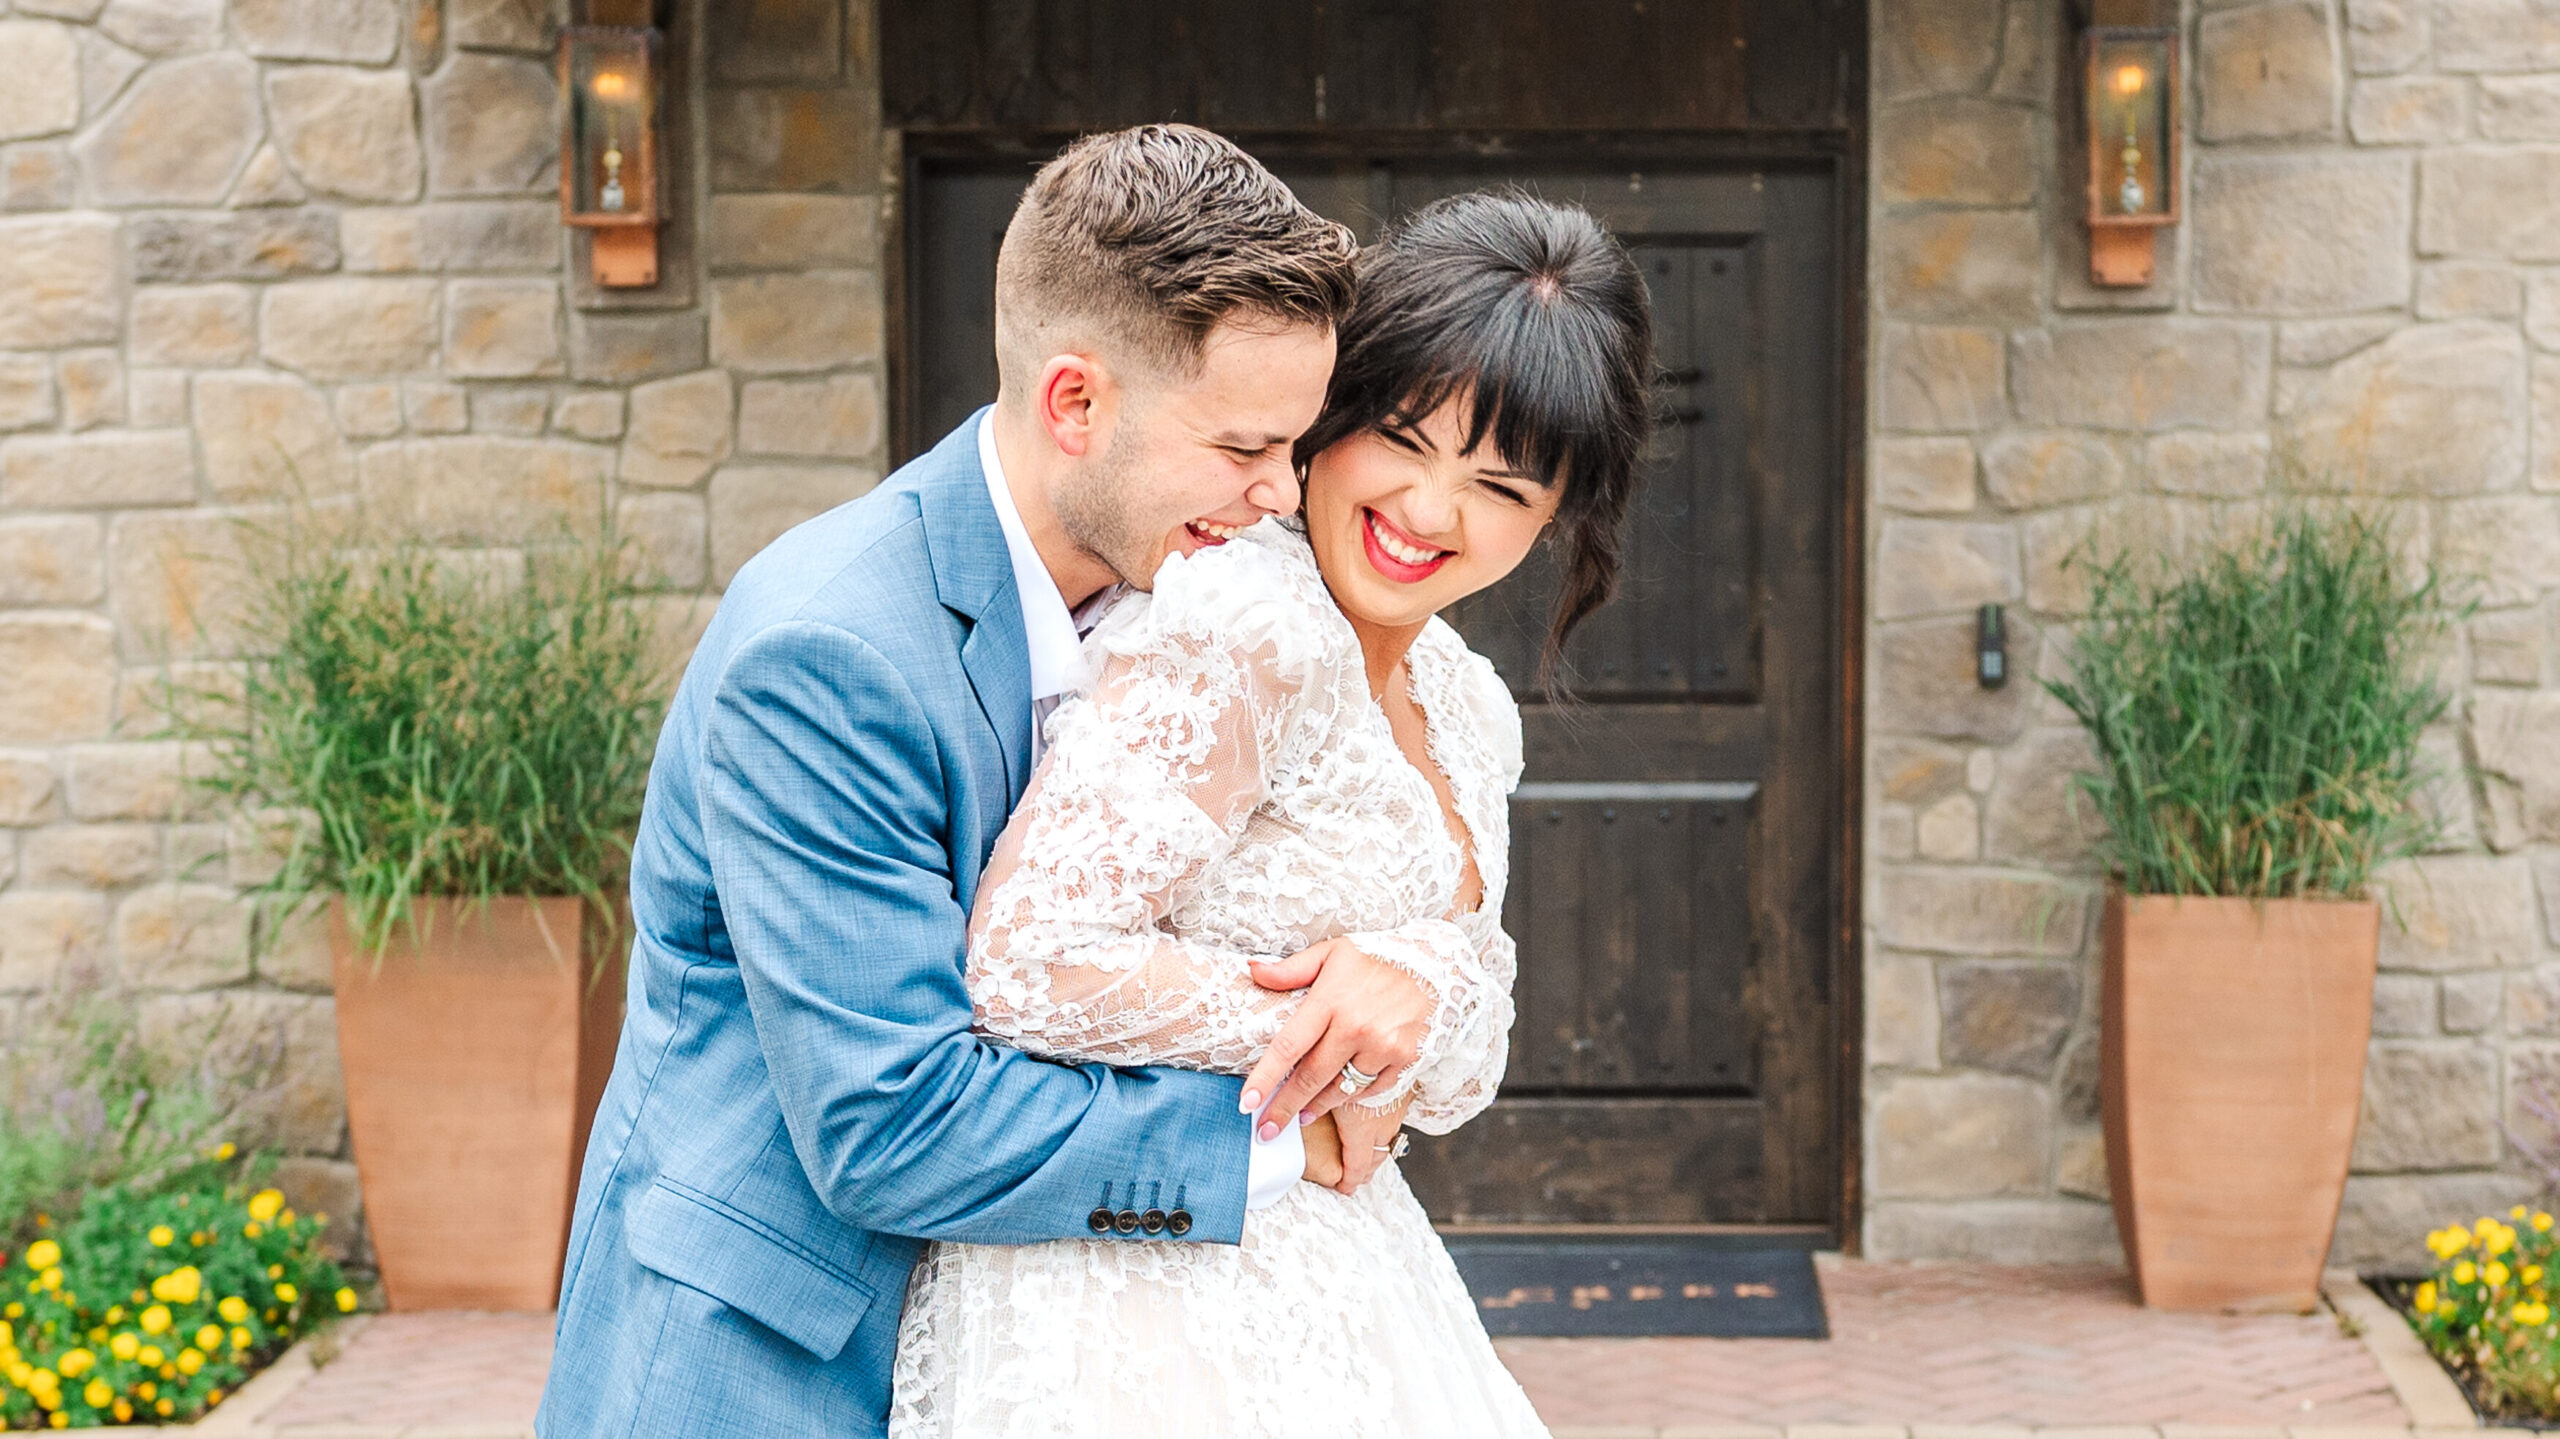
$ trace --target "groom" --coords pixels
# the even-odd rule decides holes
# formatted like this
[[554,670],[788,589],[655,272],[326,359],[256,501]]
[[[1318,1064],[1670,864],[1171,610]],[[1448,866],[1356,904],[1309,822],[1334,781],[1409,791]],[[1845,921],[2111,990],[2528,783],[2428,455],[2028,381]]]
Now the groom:
[[[864,1436],[884,1430],[900,1306],[922,1240],[1238,1243],[1254,1208],[1340,1165],[1287,1120],[1356,1051],[1367,1071],[1410,1061],[1431,1002],[1410,980],[1344,947],[1263,975],[1276,988],[1315,977],[1301,1017],[1328,1039],[1282,1084],[1292,1052],[1247,1080],[1176,1070],[1058,1066],[974,1038],[962,967],[966,923],[987,854],[1032,773],[1042,716],[1076,677],[1078,606],[1298,501],[1290,446],[1319,412],[1353,285],[1351,240],[1230,143],[1192,127],[1158,125],[1087,138],[1043,168],[1008,229],[998,266],[999,399],[867,496],[793,529],[739,572],[689,666],[658,747],[632,863],[633,949],[626,1025],[586,1158],[562,1289],[556,1354],[536,1426],[541,1436]],[[1362,1133],[1352,1180],[1375,1163]]]

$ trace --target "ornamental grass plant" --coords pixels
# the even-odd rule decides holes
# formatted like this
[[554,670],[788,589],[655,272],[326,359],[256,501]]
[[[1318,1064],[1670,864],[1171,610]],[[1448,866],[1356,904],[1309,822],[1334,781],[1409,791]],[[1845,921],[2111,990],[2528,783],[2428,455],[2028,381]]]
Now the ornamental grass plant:
[[2425,848],[2435,828],[2420,801],[2419,737],[2448,705],[2423,660],[2448,623],[2444,587],[2432,569],[2416,572],[2393,552],[2384,520],[2345,508],[2294,507],[2183,569],[2154,554],[2123,553],[2092,563],[2090,606],[2062,677],[2045,685],[2078,719],[2094,742],[2099,768],[2078,781],[2105,823],[2098,856],[2129,894],[2361,899],[2377,867]]
[[524,552],[455,552],[410,538],[315,525],[304,510],[292,529],[254,534],[244,645],[250,654],[235,694],[196,692],[172,704],[180,733],[208,744],[214,761],[200,782],[258,820],[276,840],[281,862],[260,888],[283,914],[329,896],[343,897],[357,944],[378,956],[425,898],[580,896],[593,921],[610,925],[636,827],[663,700],[652,625],[628,599],[621,549],[612,542]]

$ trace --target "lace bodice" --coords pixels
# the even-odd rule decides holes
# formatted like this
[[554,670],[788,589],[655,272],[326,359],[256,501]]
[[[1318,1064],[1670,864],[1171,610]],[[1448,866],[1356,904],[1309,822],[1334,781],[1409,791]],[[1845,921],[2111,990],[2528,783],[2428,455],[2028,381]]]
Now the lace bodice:
[[[1090,689],[1065,701],[1047,724],[1048,755],[989,866],[970,933],[969,980],[980,1030],[1014,1046],[1064,1059],[1244,1072],[1277,1031],[1296,998],[1259,989],[1246,967],[1338,936],[1414,975],[1436,1002],[1419,1059],[1396,1088],[1368,1097],[1383,1106],[1414,1087],[1413,1127],[1435,1134],[1453,1128],[1489,1103],[1506,1061],[1515,950],[1498,923],[1508,865],[1507,798],[1522,768],[1518,712],[1494,670],[1437,618],[1416,639],[1407,661],[1412,695],[1426,717],[1430,757],[1449,785],[1466,834],[1453,833],[1430,781],[1406,758],[1368,687],[1358,643],[1298,533],[1268,520],[1223,546],[1166,562],[1152,594],[1131,594],[1107,614],[1087,642]],[[1468,851],[1484,892],[1476,910],[1456,912]]]

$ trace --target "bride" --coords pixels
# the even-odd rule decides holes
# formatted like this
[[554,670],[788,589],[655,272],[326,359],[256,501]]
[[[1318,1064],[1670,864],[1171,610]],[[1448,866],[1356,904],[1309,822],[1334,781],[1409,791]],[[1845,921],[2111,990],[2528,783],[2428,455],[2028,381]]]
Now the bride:
[[[1299,523],[1268,520],[1159,571],[1152,591],[1119,601],[1088,640],[1091,690],[1053,715],[1043,764],[993,855],[972,922],[968,979],[981,1032],[1063,1060],[1246,1072],[1287,1021],[1296,996],[1257,987],[1247,967],[1337,938],[1405,971],[1432,995],[1436,1011],[1416,1062],[1360,1099],[1372,1118],[1344,1130],[1385,1135],[1403,1105],[1415,1129],[1445,1133],[1486,1107],[1505,1068],[1515,950],[1498,925],[1508,867],[1507,799],[1522,769],[1519,717],[1503,680],[1435,613],[1509,574],[1550,528],[1564,555],[1546,662],[1574,624],[1608,599],[1647,418],[1650,325],[1643,283],[1625,252],[1587,213],[1514,194],[1470,194],[1426,207],[1365,253],[1325,411],[1299,445],[1306,490]],[[1497,1358],[1454,1267],[1390,1158],[1351,1195],[1306,1182],[1249,1218],[1240,1247],[1075,1240],[1022,1247],[938,1244],[915,1271],[901,1331],[891,1435],[921,1436],[1542,1436],[1547,1432]],[[1151,1210],[1179,1209],[1182,1195],[1138,1196]]]

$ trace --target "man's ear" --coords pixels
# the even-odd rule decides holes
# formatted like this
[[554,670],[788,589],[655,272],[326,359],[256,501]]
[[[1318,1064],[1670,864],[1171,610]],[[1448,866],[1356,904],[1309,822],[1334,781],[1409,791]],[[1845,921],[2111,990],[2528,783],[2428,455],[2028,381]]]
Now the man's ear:
[[1061,453],[1080,458],[1106,444],[1117,409],[1118,385],[1105,364],[1097,357],[1068,353],[1052,356],[1043,367],[1034,401],[1035,415]]

